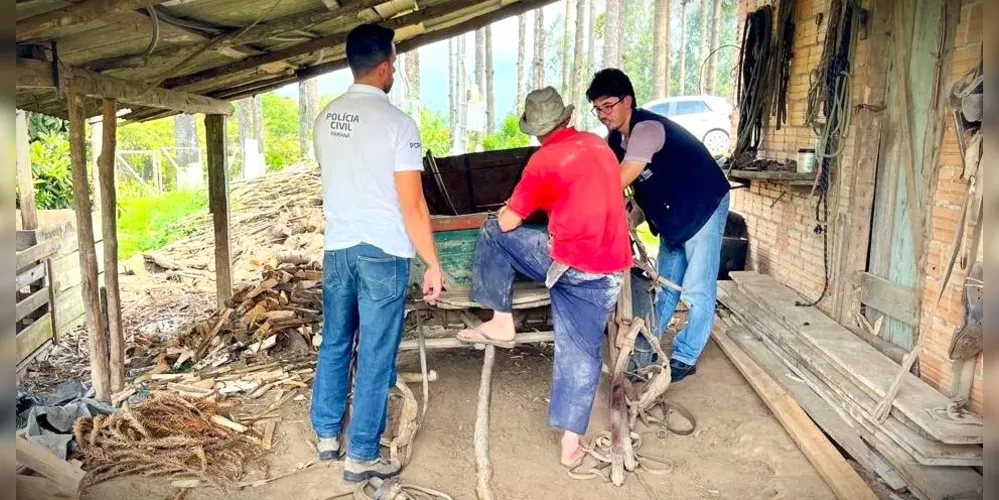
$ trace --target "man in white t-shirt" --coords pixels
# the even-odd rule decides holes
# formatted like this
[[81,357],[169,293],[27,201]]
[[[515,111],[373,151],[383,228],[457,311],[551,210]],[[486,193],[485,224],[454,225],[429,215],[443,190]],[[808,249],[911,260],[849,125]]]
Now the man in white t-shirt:
[[[436,301],[442,290],[442,275],[433,240],[429,212],[421,187],[422,149],[417,123],[389,102],[387,94],[394,82],[394,30],[372,24],[357,27],[348,34],[345,53],[355,81],[346,93],[327,105],[316,119],[314,129],[315,153],[321,169],[324,213],[326,217],[323,292],[324,321],[311,412],[312,424],[319,439],[318,450],[322,461],[342,458],[343,430],[350,437],[343,474],[348,482],[395,476],[402,469],[398,461],[379,458],[379,442],[385,425],[389,390],[395,383],[395,360],[403,329],[405,301],[411,260],[416,252],[427,266],[423,284],[423,300]],[[356,336],[357,361],[351,417],[348,430],[342,427],[347,408],[348,378]]]

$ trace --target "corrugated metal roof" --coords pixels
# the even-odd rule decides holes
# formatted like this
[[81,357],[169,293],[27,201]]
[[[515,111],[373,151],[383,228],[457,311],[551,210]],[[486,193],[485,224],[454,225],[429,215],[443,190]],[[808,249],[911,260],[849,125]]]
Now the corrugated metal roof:
[[[43,45],[45,54],[71,66],[85,68],[128,81],[226,99],[240,98],[343,67],[343,38],[350,29],[364,22],[385,22],[396,27],[399,52],[472,30],[493,21],[544,6],[553,0],[169,0],[153,8],[107,14],[98,19],[49,30],[26,45]],[[17,88],[16,107],[56,116],[66,116],[66,104],[56,89]],[[18,21],[76,4],[81,0],[18,0],[16,5]],[[134,112],[124,118],[139,120],[172,115],[173,111],[121,104]],[[92,103],[87,106],[88,116],[100,113],[98,104]],[[155,31],[159,34],[153,51],[145,57]]]

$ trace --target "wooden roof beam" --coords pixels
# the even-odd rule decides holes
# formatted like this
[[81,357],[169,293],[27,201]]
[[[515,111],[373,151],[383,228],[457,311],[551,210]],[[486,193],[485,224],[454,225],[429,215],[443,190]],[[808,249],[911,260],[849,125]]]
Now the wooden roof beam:
[[16,87],[44,87],[68,91],[92,97],[111,98],[131,104],[190,113],[197,113],[231,115],[234,107],[227,101],[179,91],[163,89],[158,87],[146,88],[143,84],[101,75],[88,70],[60,64],[58,68],[58,82],[51,62],[18,58],[16,62]]
[[[320,24],[335,20],[344,19],[344,25],[350,24],[347,19],[361,11],[385,2],[387,0],[360,0],[341,1],[344,6],[334,11],[321,7],[306,12],[293,14],[269,21],[265,21],[245,28],[236,29],[219,37],[214,44],[224,54],[231,50],[242,50],[237,48],[265,41],[273,37],[306,30]],[[107,71],[116,69],[141,67],[146,64],[147,58],[140,55],[110,58],[88,63],[87,68],[97,71]],[[156,50],[149,58],[171,58],[178,45],[187,46],[186,54],[193,53],[197,48],[190,48],[201,40],[174,40],[176,44]]]
[[[182,87],[234,73],[248,70],[344,44],[348,33],[344,31],[287,48],[248,58],[226,65],[220,66],[192,74],[169,79],[164,82],[164,87],[171,88]],[[453,11],[480,4],[493,4],[496,0],[452,0],[380,22],[382,25],[393,28],[400,28],[415,24],[447,14]],[[357,19],[349,28],[362,24],[363,20]],[[511,5],[518,5],[525,2],[519,2]]]
[[148,6],[155,6],[167,0],[85,0],[78,3],[59,9],[38,15],[16,22],[16,41],[19,43],[31,40],[44,39],[47,32],[73,25],[93,21],[110,15],[124,13]]

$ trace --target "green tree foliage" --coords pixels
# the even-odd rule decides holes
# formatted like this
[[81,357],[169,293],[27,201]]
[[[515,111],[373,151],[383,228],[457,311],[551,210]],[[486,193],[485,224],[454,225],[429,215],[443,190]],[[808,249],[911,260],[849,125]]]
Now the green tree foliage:
[[29,141],[33,142],[40,139],[41,135],[46,134],[66,134],[68,131],[68,121],[63,119],[50,116],[38,113],[27,113]]
[[[72,202],[72,183],[69,141],[64,133],[39,131],[34,141],[30,145],[30,156],[34,183],[36,206],[43,210],[69,208]],[[33,113],[32,116],[42,116]]]
[[500,128],[493,133],[484,137],[482,141],[483,149],[487,151],[527,147],[530,142],[530,137],[521,132],[519,126],[519,120],[516,114],[509,114],[503,120]]
[[299,115],[298,102],[292,99],[269,93],[263,95],[261,100],[264,130],[264,145],[265,159],[268,171],[281,171],[287,166],[298,162],[301,158],[298,133]]
[[451,132],[449,128],[448,119],[442,114],[433,112],[423,107],[420,112],[420,134],[424,153],[429,152],[438,157],[449,155],[451,151],[452,139]]

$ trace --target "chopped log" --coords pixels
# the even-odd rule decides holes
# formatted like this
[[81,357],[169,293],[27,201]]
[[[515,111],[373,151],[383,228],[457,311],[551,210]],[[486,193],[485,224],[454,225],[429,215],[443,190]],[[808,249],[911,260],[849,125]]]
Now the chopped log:
[[[422,383],[424,380],[422,373],[417,373],[403,372],[398,374],[398,379],[406,383]],[[429,370],[426,379],[429,382],[434,382],[438,380],[438,373],[434,370]]]
[[489,430],[492,370],[495,360],[495,346],[486,344],[478,394],[478,400],[474,433],[474,445],[476,465],[476,495],[479,500],[492,500],[494,496],[490,483],[493,475],[493,468],[491,462],[489,450]]
[[269,450],[272,448],[273,438],[276,426],[276,421],[268,421],[264,423],[263,439],[262,437],[263,446],[265,450]]
[[86,323],[89,336],[91,379],[98,399],[107,400],[111,393],[107,342],[104,334],[105,328],[99,295],[98,272],[89,185],[86,164],[86,151],[84,105],[83,98],[80,94],[68,93],[67,100],[69,104],[70,146],[73,183],[73,207],[76,217],[81,279]]
[[212,422],[218,425],[232,430],[238,433],[246,433],[247,427],[241,424],[235,422],[220,415],[215,414],[211,418]]
[[60,492],[74,496],[78,496],[85,473],[82,469],[75,467],[67,462],[61,460],[45,448],[28,440],[22,436],[16,436],[16,462],[40,474],[55,484]]

